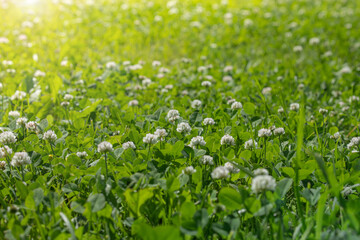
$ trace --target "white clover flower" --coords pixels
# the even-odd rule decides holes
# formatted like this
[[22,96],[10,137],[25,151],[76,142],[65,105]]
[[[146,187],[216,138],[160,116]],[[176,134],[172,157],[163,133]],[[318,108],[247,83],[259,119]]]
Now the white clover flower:
[[180,115],[178,110],[169,110],[168,114],[167,112],[167,117],[169,121],[169,122],[173,123],[178,119],[180,118]]
[[314,37],[310,39],[309,42],[310,45],[316,45],[320,43],[320,39],[316,37]]
[[210,125],[214,125],[215,123],[214,119],[210,118],[205,118],[203,121],[203,123],[205,126]]
[[57,136],[53,130],[49,130],[43,134],[43,139],[52,143],[56,141],[57,140]]
[[20,34],[18,38],[20,41],[25,41],[29,38],[24,34]]
[[190,142],[189,146],[193,148],[196,148],[198,146],[205,146],[206,142],[205,142],[203,137],[201,136],[195,136],[197,137],[193,137]]
[[77,85],[83,85],[84,84],[84,80],[81,79],[77,81],[74,83]]
[[244,22],[244,26],[247,27],[252,26],[253,25],[253,21],[250,19],[245,19]]
[[0,169],[5,169],[6,163],[5,161],[0,161]]
[[350,142],[347,146],[348,150],[349,149],[360,144],[360,137],[353,137]]
[[160,73],[168,73],[171,71],[167,68],[163,67],[162,66],[159,70]]
[[25,124],[27,125],[25,125],[28,130],[31,131],[35,131],[37,128],[37,123],[33,121],[29,121],[29,122]]
[[202,72],[203,73],[207,71],[207,67],[205,66],[199,66],[197,70],[198,72]]
[[138,91],[138,90],[142,90],[143,89],[142,86],[141,86],[137,84],[134,86],[133,85],[133,90]]
[[306,86],[302,83],[301,82],[298,86],[298,90],[300,91],[304,89],[305,87]]
[[222,144],[220,145],[235,145],[235,140],[231,135],[228,134],[224,135],[221,139],[220,143]]
[[157,15],[154,17],[154,21],[157,22],[158,22],[162,21],[162,17],[158,15]]
[[106,68],[109,69],[113,69],[117,67],[117,64],[115,62],[111,61],[112,62],[107,62],[106,64]]
[[60,63],[60,66],[66,67],[68,64],[68,60],[64,59],[66,60],[62,60]]
[[31,164],[31,159],[28,154],[27,152],[16,152],[13,157],[11,163],[12,166],[17,167],[23,166],[29,164]]
[[62,101],[60,105],[63,107],[66,107],[70,105],[71,104],[67,101],[63,101],[63,103]]
[[357,96],[351,96],[349,99],[349,101],[350,103],[355,102],[359,102],[360,100],[360,98]]
[[345,106],[340,110],[343,112],[345,112],[349,110],[351,108],[349,106]]
[[196,99],[197,100],[195,100],[191,103],[191,107],[195,109],[197,109],[201,107],[202,103],[201,101]]
[[155,67],[161,66],[161,62],[160,61],[156,61],[156,60],[152,62],[152,66]]
[[27,94],[26,93],[22,91],[16,90],[15,92],[11,97],[11,99],[12,101],[17,100],[23,100],[26,96]]
[[82,151],[84,152],[77,152],[76,155],[80,158],[86,158],[88,155],[86,151]]
[[233,71],[233,66],[225,66],[223,70],[225,73],[228,73]]
[[339,132],[337,132],[330,136],[331,139],[337,139],[341,137],[339,136],[341,136]]
[[279,107],[278,110],[279,115],[280,114],[285,112],[284,111],[283,107]]
[[231,82],[233,80],[232,76],[227,76],[229,75],[225,76],[222,78],[222,81],[227,82]]
[[192,62],[192,60],[188,58],[182,58],[181,62],[182,61],[184,63],[188,63]]
[[236,101],[232,103],[231,108],[231,109],[235,110],[236,109],[241,109],[242,108],[242,104],[239,102]]
[[203,77],[208,80],[213,80],[214,78],[214,77],[210,75],[207,75]]
[[229,105],[237,101],[234,99],[230,99],[227,101],[227,105],[228,103]]
[[190,167],[187,167],[184,169],[182,171],[183,174],[190,175],[194,174],[196,171],[193,166],[188,166]]
[[138,100],[132,100],[127,104],[130,106],[138,106],[139,103]]
[[360,137],[353,137],[351,140],[351,142],[355,145],[359,145],[360,143]]
[[2,63],[3,65],[8,66],[13,65],[13,61],[9,60],[3,60]]
[[[210,81],[210,80],[214,80],[214,77],[210,75],[206,75],[202,78],[204,78]],[[209,66],[208,65],[208,67],[209,67]]]
[[123,63],[123,66],[127,66],[131,65],[131,62],[129,61],[123,61],[122,65]]
[[113,151],[113,147],[111,143],[106,141],[104,141],[99,144],[98,145],[98,152],[103,153],[105,153]]
[[142,85],[145,85],[143,86],[148,87],[151,83],[152,85],[152,80],[148,78],[144,78],[146,79],[142,80]]
[[269,173],[267,169],[261,168],[257,168],[259,169],[254,170],[254,174],[255,176],[264,175],[269,175]]
[[298,111],[300,107],[301,106],[297,103],[294,103],[290,104],[290,110],[293,111]]
[[12,149],[6,145],[3,146],[5,147],[1,147],[0,150],[0,158],[4,158],[11,155],[12,153]]
[[351,23],[347,23],[346,25],[345,23],[345,28],[347,29],[351,29],[352,28],[352,24]]
[[39,70],[36,70],[34,74],[34,77],[45,77],[46,75],[46,73]]
[[211,87],[212,85],[213,84],[209,81],[203,81],[201,84],[201,86],[207,87]]
[[64,96],[64,100],[69,101],[73,100],[74,97],[70,94],[65,94]]
[[262,128],[264,129],[260,129],[258,132],[258,136],[261,137],[269,137],[273,134],[272,133],[270,129],[268,129]]
[[186,90],[184,90],[180,93],[183,95],[188,95],[190,93]]
[[133,64],[135,65],[130,65],[127,69],[131,71],[135,71],[143,68],[144,67],[140,64]]
[[326,51],[322,56],[324,58],[326,58],[331,56],[334,54],[330,51]]
[[173,85],[171,84],[167,85],[166,84],[165,89],[171,90],[172,88],[173,90]]
[[234,166],[231,162],[226,162],[224,166],[230,173],[239,173],[240,171],[239,169]]
[[162,141],[163,141],[168,134],[165,129],[157,129],[154,133],[154,135],[157,135],[161,142]]
[[3,85],[4,84],[0,83],[0,92],[3,88]]
[[191,132],[192,129],[191,128],[189,124],[185,122],[183,122],[177,125],[177,132],[182,133],[186,133],[184,134]]
[[246,212],[246,209],[244,207],[242,210],[241,208],[238,212],[239,216],[240,215]]
[[143,136],[143,142],[149,144],[156,144],[158,141],[158,137],[157,135],[148,133],[144,138]]
[[3,145],[7,144],[11,144],[16,142],[17,140],[17,139],[13,132],[9,131],[6,131],[0,134],[0,143],[4,144]]
[[274,131],[274,135],[277,136],[284,135],[285,133],[285,132],[284,128],[280,127],[281,128],[275,128]]
[[202,26],[202,24],[201,23],[197,21],[194,21],[190,23],[190,27],[191,26],[195,28],[201,28]]
[[9,43],[9,42],[8,38],[4,37],[0,37],[0,44],[5,44]]
[[252,186],[251,188],[254,193],[257,194],[267,191],[274,191],[276,187],[276,182],[274,178],[272,176],[268,175],[259,175],[255,177],[252,182]]
[[266,87],[262,90],[262,94],[265,95],[269,95],[271,93],[272,89],[271,87]]
[[212,157],[208,155],[203,155],[205,156],[202,156],[200,160],[199,160],[201,164],[206,165],[211,165],[215,164],[213,162],[213,157]]
[[156,78],[162,79],[161,78],[165,77],[165,75],[166,74],[160,73],[156,75]]
[[135,144],[131,141],[127,141],[129,142],[126,142],[122,144],[122,148],[125,150],[130,148],[135,149],[136,149],[136,148]]
[[220,167],[217,167],[212,171],[211,176],[213,179],[223,179],[228,178],[230,173],[229,174],[229,170],[226,167],[222,166],[218,166]]
[[328,110],[326,109],[320,108],[319,111],[320,114],[324,115],[328,113]]
[[253,139],[249,139],[249,140],[245,142],[244,147],[246,149],[250,149],[255,148],[255,150],[258,146],[258,143],[254,140]]
[[225,23],[229,25],[230,23],[231,25],[233,21],[233,17],[232,13],[228,12],[229,13],[224,14],[224,19]]
[[10,117],[16,118],[20,117],[20,113],[17,111],[10,111],[9,114]]
[[350,74],[352,71],[350,67],[349,66],[345,66],[341,69],[340,69],[338,73],[341,74]]
[[299,52],[303,51],[303,47],[301,46],[294,46],[293,49],[294,52]]

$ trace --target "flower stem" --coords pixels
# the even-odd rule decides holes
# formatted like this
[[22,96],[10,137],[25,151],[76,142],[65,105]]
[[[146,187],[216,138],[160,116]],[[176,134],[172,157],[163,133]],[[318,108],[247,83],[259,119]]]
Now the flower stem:
[[105,160],[106,174],[106,181],[108,177],[108,173],[107,160],[107,155],[105,152]]
[[50,143],[51,148],[53,155],[54,157],[55,155],[54,150],[52,144]]
[[149,147],[147,157],[147,161],[149,161],[150,154],[151,144],[149,142]]
[[22,178],[23,182],[24,180],[24,173],[23,166],[21,166]]

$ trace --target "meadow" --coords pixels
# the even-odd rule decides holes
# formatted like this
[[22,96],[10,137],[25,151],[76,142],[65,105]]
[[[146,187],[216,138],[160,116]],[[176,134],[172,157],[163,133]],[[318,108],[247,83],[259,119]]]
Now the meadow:
[[0,239],[139,239],[150,240],[203,239],[301,239],[360,239],[360,133],[359,129],[360,105],[360,3],[355,0],[152,0],[0,0]]

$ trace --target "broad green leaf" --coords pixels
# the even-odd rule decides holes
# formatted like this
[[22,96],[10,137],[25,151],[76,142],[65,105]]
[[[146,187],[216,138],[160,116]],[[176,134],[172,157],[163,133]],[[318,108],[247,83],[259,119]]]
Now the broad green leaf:
[[106,204],[105,198],[103,194],[102,193],[98,193],[90,196],[87,201],[91,203],[91,208],[92,212],[97,212],[104,208]]
[[255,106],[254,104],[250,102],[247,102],[243,104],[243,109],[245,113],[249,115],[253,115],[255,112],[256,107]]
[[241,197],[239,192],[232,188],[227,187],[221,189],[218,196],[219,202],[224,205],[227,209],[232,210],[238,210],[242,208],[242,197]]
[[281,180],[277,183],[276,190],[275,189],[276,193],[281,197],[279,198],[283,198],[289,190],[291,188],[293,181],[291,178],[285,178]]

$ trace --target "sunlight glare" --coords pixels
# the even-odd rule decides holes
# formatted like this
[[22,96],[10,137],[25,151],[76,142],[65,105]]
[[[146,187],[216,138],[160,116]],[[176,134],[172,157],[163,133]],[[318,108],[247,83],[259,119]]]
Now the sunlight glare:
[[28,6],[32,6],[36,5],[40,3],[40,0],[16,0],[13,2],[19,5]]

